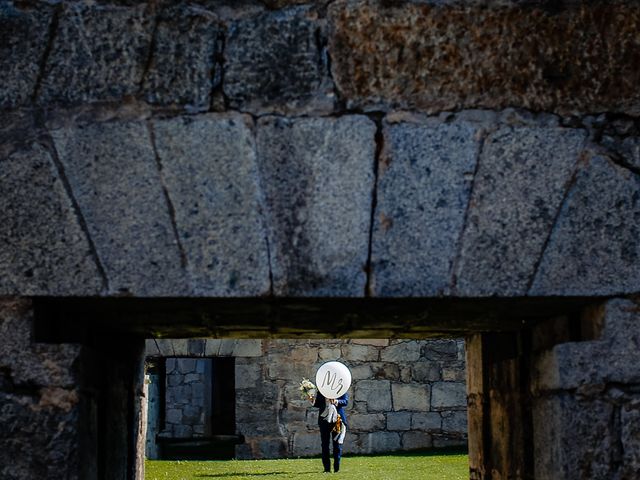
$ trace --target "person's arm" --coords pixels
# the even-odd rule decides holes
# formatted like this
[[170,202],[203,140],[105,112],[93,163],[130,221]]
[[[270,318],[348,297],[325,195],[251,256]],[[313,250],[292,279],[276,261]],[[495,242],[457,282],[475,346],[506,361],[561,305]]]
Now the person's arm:
[[339,407],[346,407],[348,404],[349,397],[348,393],[346,393],[340,397],[336,400],[336,405]]
[[313,403],[313,406],[321,409],[325,407],[325,404],[324,397],[318,392]]

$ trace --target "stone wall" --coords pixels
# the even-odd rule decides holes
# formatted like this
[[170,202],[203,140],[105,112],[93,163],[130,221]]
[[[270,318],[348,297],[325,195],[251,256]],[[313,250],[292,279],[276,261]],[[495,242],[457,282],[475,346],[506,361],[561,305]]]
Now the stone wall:
[[[157,340],[148,342],[147,355],[159,355],[160,351],[190,353],[236,356],[236,430],[245,437],[245,444],[236,447],[236,457],[241,458],[269,458],[316,455],[320,452],[317,410],[299,396],[298,384],[303,377],[312,379],[318,367],[326,361],[339,359],[350,367],[354,379],[350,391],[351,400],[347,412],[350,429],[344,452],[361,454],[446,446],[466,446],[466,401],[464,355],[464,343],[460,340],[355,340],[205,340],[203,348],[194,341]],[[180,409],[167,392],[167,420]],[[183,436],[184,429],[172,427],[174,437]],[[167,366],[167,381],[170,385],[176,375],[171,375]],[[176,360],[170,359],[171,365],[189,360],[184,358]]]
[[204,359],[180,358],[167,358],[166,363],[166,399],[165,430],[161,433],[174,438],[188,438],[210,435],[211,395],[211,362]]
[[634,200],[640,191],[638,70],[640,9],[636,1],[548,3],[501,0],[393,1],[388,0],[140,2],[26,2],[4,2],[0,8],[0,109],[0,207],[7,217],[0,230],[0,294],[101,296],[276,297],[433,297],[611,295],[637,292],[640,279],[639,203]]

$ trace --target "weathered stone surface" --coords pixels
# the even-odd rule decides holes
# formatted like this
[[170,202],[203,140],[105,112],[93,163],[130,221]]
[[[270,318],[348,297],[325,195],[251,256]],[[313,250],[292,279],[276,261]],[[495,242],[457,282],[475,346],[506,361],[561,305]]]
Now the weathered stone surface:
[[354,399],[361,401],[366,402],[370,412],[384,412],[392,410],[391,387],[389,380],[364,380],[357,383],[355,388]]
[[378,296],[432,296],[441,294],[447,290],[450,283],[452,265],[456,252],[455,248],[462,228],[479,147],[478,129],[471,124],[461,123],[432,125],[417,123],[386,124],[384,128],[384,148],[378,174],[377,203],[372,242],[372,267],[371,294]]
[[389,340],[387,339],[352,339],[351,342],[352,344],[363,345],[367,345],[381,347],[385,347],[389,345]]
[[111,292],[129,293],[140,296],[157,295],[179,295],[188,291],[179,251],[148,131],[144,124],[137,122],[124,122],[71,126],[51,131],[56,147],[74,195],[86,221],[88,230],[107,275]]
[[458,347],[455,340],[441,339],[443,340],[433,340],[426,343],[423,347],[423,351],[422,355],[427,359],[433,361],[455,361],[458,357]]
[[435,409],[457,407],[464,408],[467,404],[465,385],[458,382],[438,382],[433,384],[432,389],[431,406]]
[[363,269],[367,259],[373,173],[374,143],[375,125],[363,116],[345,116],[338,118],[307,118],[292,120],[275,117],[262,118],[258,125],[259,160],[268,218],[267,222],[275,294],[283,296],[363,296],[366,278]]
[[411,428],[415,430],[436,431],[440,431],[442,427],[442,419],[440,413],[436,412],[417,412],[412,414]]
[[78,391],[61,389],[56,392],[57,402],[49,403],[44,392],[28,395],[8,394],[0,391],[0,424],[4,427],[0,429],[0,476],[7,480],[20,480],[28,478],[53,479],[60,478],[79,479],[80,464],[83,460],[78,449],[79,439]]
[[383,414],[354,414],[350,415],[348,419],[350,430],[369,432],[377,430],[383,430],[385,425],[385,418]]
[[366,440],[365,440],[368,444],[368,451],[373,453],[382,452],[387,452],[399,450],[401,445],[399,433],[394,432],[373,432],[365,436]]
[[611,478],[610,460],[616,447],[615,443],[617,439],[612,430],[613,425],[609,423],[613,413],[613,405],[600,401],[580,401],[569,395],[541,398],[534,406],[533,412],[534,436],[534,456],[536,477],[544,480],[580,478]]
[[456,274],[456,293],[463,296],[522,295],[526,293],[539,258],[582,150],[586,137],[585,131],[553,128],[502,128],[486,138],[477,171]]
[[169,105],[173,104],[184,105],[187,110],[208,110],[211,100],[211,92],[221,81],[221,66],[215,63],[217,54],[220,49],[224,31],[214,15],[201,8],[188,5],[180,5],[168,8],[161,13],[157,27],[150,65],[144,83],[144,92],[146,100],[153,104]]
[[408,341],[393,345],[392,345],[382,350],[380,355],[382,361],[391,362],[415,362],[420,358],[421,344],[417,341]]
[[64,4],[51,52],[46,63],[42,85],[38,99],[40,103],[71,103],[121,100],[138,92],[148,57],[152,31],[152,21],[148,5],[129,6],[117,5],[89,5],[74,2]]
[[349,106],[369,108],[407,107],[436,111],[475,107],[500,108],[513,106],[542,111],[575,112],[615,111],[636,114],[640,111],[640,95],[635,87],[640,81],[640,75],[632,60],[640,50],[640,41],[635,33],[640,27],[640,10],[635,3],[618,2],[610,4],[576,2],[553,9],[529,5],[507,4],[488,8],[484,5],[446,5],[369,0],[333,2],[329,10],[331,32],[329,46],[334,77],[339,90]]
[[[560,389],[574,389],[590,385],[621,384],[629,384],[640,383],[640,372],[637,367],[640,357],[640,335],[637,330],[640,322],[637,304],[629,300],[615,299],[607,302],[603,308],[595,312],[592,321],[601,325],[600,337],[596,341],[569,342],[556,345],[551,349],[543,352],[538,356],[534,365],[534,390],[543,391],[552,391]],[[601,361],[594,362],[594,358]]]
[[451,411],[449,412],[444,412],[442,415],[442,430],[445,432],[467,433],[467,415],[466,411]]
[[237,340],[235,346],[233,355],[236,357],[260,357],[263,353],[263,349],[262,340],[250,339],[246,339],[242,340]]
[[185,252],[188,270],[197,294],[211,296],[259,296],[269,293],[269,256],[265,231],[260,213],[260,190],[251,118],[247,116],[232,114],[214,114],[204,116],[179,118],[155,121],[153,125],[154,136],[163,179],[175,212],[175,221],[181,245]]
[[428,411],[429,407],[429,387],[425,385],[415,384],[407,384],[393,383],[392,388],[393,407],[394,411],[407,410]]
[[629,403],[622,408],[620,415],[621,437],[623,456],[622,478],[633,478],[640,473],[640,399],[637,397],[635,402]]
[[176,339],[172,341],[172,346],[175,356],[189,356],[189,339]]
[[225,48],[224,90],[232,107],[253,113],[328,112],[332,110],[334,101],[333,85],[329,78],[326,54],[319,41],[320,27],[315,10],[306,7],[299,7],[277,12],[268,12],[236,22],[230,29]]
[[396,431],[405,431],[411,429],[411,412],[389,412],[386,419],[387,421],[387,430]]
[[576,181],[564,204],[530,291],[530,295],[610,295],[640,291],[640,176],[611,163],[606,157],[594,156],[578,173]]
[[19,9],[11,2],[3,2],[0,6],[0,86],[0,108],[13,108],[29,102],[34,94],[40,70],[40,65],[46,50],[52,15],[51,11],[41,7],[36,9],[24,10]]
[[293,437],[293,449],[292,454],[295,456],[310,456],[319,454],[321,451],[320,437],[319,432],[296,432]]
[[95,295],[103,289],[103,281],[92,253],[88,239],[55,167],[51,154],[43,147],[36,143],[0,158],[0,294],[41,295]]
[[441,380],[441,374],[439,365],[435,363],[427,361],[414,364],[412,368],[412,380],[423,383],[436,381]]
[[620,140],[609,137],[605,137],[602,143],[616,153],[621,156],[623,162],[627,165],[634,168],[640,169],[640,137],[630,137]]
[[403,449],[409,450],[418,449],[431,448],[433,444],[431,435],[427,433],[421,432],[405,432],[402,437],[402,445]]
[[380,354],[376,347],[361,345],[347,344],[342,346],[342,355],[344,358],[348,358],[353,361],[378,361]]

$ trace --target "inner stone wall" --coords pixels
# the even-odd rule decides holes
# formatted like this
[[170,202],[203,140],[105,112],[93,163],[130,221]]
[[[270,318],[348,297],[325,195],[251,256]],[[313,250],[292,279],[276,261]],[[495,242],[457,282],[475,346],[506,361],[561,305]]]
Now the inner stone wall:
[[[466,396],[463,340],[426,340],[416,341],[353,339],[349,340],[162,340],[148,341],[147,355],[158,356],[161,351],[177,352],[182,355],[236,356],[236,432],[244,437],[246,443],[236,446],[236,457],[246,459],[306,456],[320,454],[319,430],[317,424],[318,411],[301,398],[297,386],[303,377],[312,379],[318,367],[326,361],[339,359],[350,367],[353,379],[347,411],[349,430],[344,452],[359,454],[453,446],[466,447]],[[167,392],[167,423],[171,412],[176,412],[175,400]],[[175,438],[183,436],[179,427],[172,433]],[[194,430],[191,437],[202,436]]]

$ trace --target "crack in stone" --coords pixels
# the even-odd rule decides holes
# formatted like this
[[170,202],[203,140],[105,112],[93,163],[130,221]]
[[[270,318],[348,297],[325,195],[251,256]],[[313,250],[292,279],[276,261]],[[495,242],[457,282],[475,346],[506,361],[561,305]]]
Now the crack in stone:
[[149,50],[148,54],[140,79],[138,86],[138,94],[141,95],[144,90],[144,84],[152,65],[157,42],[157,32],[159,27],[160,21],[160,12],[156,10],[157,8],[155,2],[151,2],[150,6],[154,11],[155,15],[149,43]]
[[45,146],[50,153],[55,167],[64,189],[70,202],[81,229],[86,236],[90,252],[102,280],[104,292],[108,293],[111,289],[108,276],[105,268],[101,260],[96,246],[90,233],[85,217],[75,196],[73,190],[66,174],[64,166],[60,158],[53,139],[48,131],[45,139]]
[[364,294],[365,297],[373,297],[372,273],[372,260],[373,238],[375,223],[375,214],[377,207],[377,195],[379,176],[379,165],[382,160],[382,154],[384,149],[383,114],[373,114],[369,113],[368,118],[375,123],[376,127],[374,138],[376,146],[375,150],[373,166],[373,173],[374,177],[371,195],[371,206],[367,256],[366,263],[364,267],[364,271],[366,275]]
[[470,187],[468,200],[463,217],[462,225],[459,234],[456,244],[456,252],[451,267],[451,272],[449,286],[450,294],[455,294],[457,289],[457,283],[460,272],[458,270],[460,267],[460,258],[462,254],[463,241],[469,217],[469,213],[471,209],[474,190],[476,183],[476,178],[478,173],[480,162],[484,149],[486,138],[492,132],[488,131],[483,132],[478,145],[475,164]]
[[150,139],[150,141],[154,155],[163,193],[167,206],[173,232],[179,252],[181,263],[181,267],[186,270],[188,264],[186,252],[180,239],[176,218],[175,208],[172,201],[162,173],[163,169],[161,159],[157,150],[155,133],[151,120],[146,123]]
[[526,287],[525,295],[529,296],[538,274],[540,266],[543,260],[549,245],[550,241],[559,221],[566,202],[577,180],[578,174],[588,162],[589,156],[587,151],[583,150],[578,156],[574,169],[571,176],[567,182],[566,182],[562,198],[560,202],[554,218],[541,249],[540,254],[534,265],[533,270]]
[[45,69],[53,47],[57,34],[62,7],[62,3],[54,8],[49,28],[47,44],[40,61],[38,75],[36,79],[32,96],[32,102],[35,103],[39,94],[45,75]]
[[216,42],[212,70],[210,74],[211,82],[211,86],[209,104],[209,111],[216,111],[215,105],[216,95],[219,93],[223,100],[224,112],[229,111],[230,102],[224,90],[225,56],[227,37],[227,28],[225,24],[222,33],[221,31],[215,41]]

